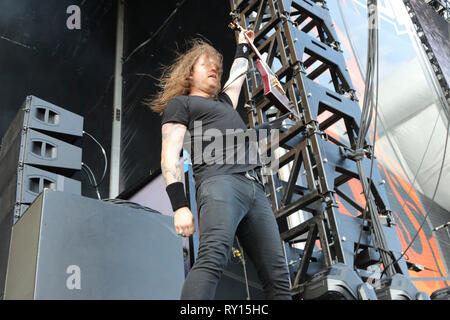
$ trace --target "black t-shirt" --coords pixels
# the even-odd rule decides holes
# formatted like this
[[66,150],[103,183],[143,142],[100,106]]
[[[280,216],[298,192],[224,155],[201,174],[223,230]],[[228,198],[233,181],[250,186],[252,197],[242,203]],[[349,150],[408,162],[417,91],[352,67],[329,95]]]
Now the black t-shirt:
[[[231,100],[227,94],[223,93],[216,99],[206,98],[199,96],[179,96],[170,100],[165,108],[162,118],[162,124],[169,122],[176,122],[185,125],[187,129],[183,146],[190,154],[193,167],[195,182],[197,188],[203,180],[214,175],[240,173],[261,166],[260,158],[257,152],[257,144],[253,136],[245,136],[247,127],[237,111],[233,108]],[[241,140],[235,137],[240,134]]]

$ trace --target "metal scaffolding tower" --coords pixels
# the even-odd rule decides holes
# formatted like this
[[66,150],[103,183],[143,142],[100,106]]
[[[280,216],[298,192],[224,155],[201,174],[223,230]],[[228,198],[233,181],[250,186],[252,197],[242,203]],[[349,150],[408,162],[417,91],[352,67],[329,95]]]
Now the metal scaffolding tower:
[[[427,295],[417,290],[408,275],[408,267],[401,255],[402,251],[381,176],[368,139],[362,136],[363,148],[357,148],[361,111],[325,0],[230,0],[232,13],[240,25],[255,32],[254,43],[280,81],[286,94],[299,117],[294,120],[285,120],[279,134],[279,141],[276,146],[267,142],[267,150],[276,155],[279,166],[279,170],[263,177],[265,186],[278,222],[290,269],[292,295],[297,299],[428,299]],[[265,96],[261,75],[252,72],[247,78],[244,93],[251,127],[270,121],[285,114],[287,110],[277,106]],[[348,193],[348,182],[358,180],[363,190],[367,190],[365,208]],[[359,214],[355,216],[345,214],[339,209],[343,202]],[[291,220],[294,215],[300,216],[300,223],[294,225]],[[329,131],[333,126],[342,129],[337,133]],[[319,83],[330,83],[325,87]]]

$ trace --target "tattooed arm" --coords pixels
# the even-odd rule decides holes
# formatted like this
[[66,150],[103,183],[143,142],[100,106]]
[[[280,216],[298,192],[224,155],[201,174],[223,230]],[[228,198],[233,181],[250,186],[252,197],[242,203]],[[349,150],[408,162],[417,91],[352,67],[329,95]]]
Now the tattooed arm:
[[[248,59],[242,57],[234,60],[234,61],[230,70],[230,75],[228,80],[223,87],[226,88],[224,91],[230,98],[235,109],[237,106],[241,89],[246,76],[244,72],[247,71],[249,64]],[[247,41],[244,36],[244,32],[246,32],[251,41],[253,41],[254,37],[253,31],[245,31],[247,30],[239,33],[239,43],[246,43]]]
[[187,129],[185,125],[179,123],[169,122],[162,125],[162,140],[161,163],[161,168],[162,174],[167,185],[176,182],[182,182],[182,169],[180,163],[180,153],[182,148],[184,135]]
[[[249,63],[247,58],[236,58],[233,63],[230,71],[230,75],[228,80],[224,86],[225,90],[224,92],[229,96],[232,102],[234,108],[236,108],[238,103],[240,93],[243,83],[245,79],[245,74],[243,74],[248,68]],[[236,77],[240,77],[237,80]]]
[[[162,141],[161,166],[162,174],[167,185],[177,182],[183,182],[182,175],[183,171],[180,157],[180,153],[182,149],[184,136],[187,129],[185,125],[179,123],[169,122],[162,125]],[[174,227],[177,234],[182,232],[185,237],[190,237],[195,231],[195,219],[192,213],[188,207],[181,207],[174,212]]]

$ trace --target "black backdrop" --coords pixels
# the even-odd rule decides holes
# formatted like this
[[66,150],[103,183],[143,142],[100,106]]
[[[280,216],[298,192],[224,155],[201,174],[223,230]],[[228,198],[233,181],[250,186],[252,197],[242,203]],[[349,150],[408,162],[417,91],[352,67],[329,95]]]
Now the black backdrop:
[[[115,6],[113,1],[92,1],[54,0],[41,1],[23,0],[19,1],[7,0],[0,0],[0,137],[4,134],[17,111],[27,95],[31,94],[85,117],[84,130],[95,136],[108,150],[110,145],[112,92],[112,87],[109,83],[114,71],[115,37]],[[76,144],[83,148],[83,161],[91,167],[98,175],[102,172],[103,162],[101,154],[95,145],[86,138],[76,140]],[[70,15],[66,13],[67,7],[73,4],[79,5],[81,9],[81,30],[69,30],[66,25],[66,20]],[[73,178],[83,181],[83,194],[94,197],[95,193],[90,188],[85,177],[78,173]],[[107,194],[108,176],[101,188],[102,196]]]
[[[188,0],[184,1],[158,1],[157,8],[154,1],[128,1],[125,13],[125,57],[131,54],[135,48],[148,39],[153,39],[131,57],[124,65],[123,120],[121,168],[121,183],[120,190],[124,194],[145,182],[154,173],[160,169],[160,154],[161,148],[160,117],[142,105],[142,101],[155,93],[156,87],[154,78],[160,75],[162,65],[167,64],[174,58],[176,51],[182,51],[186,46],[186,40],[196,37],[202,37],[208,39],[224,56],[224,73],[222,84],[226,81],[235,51],[235,37],[233,32],[228,28],[230,7],[228,0]],[[167,19],[179,4],[177,12],[171,19]],[[240,107],[241,116],[247,121],[246,115],[242,107]],[[154,33],[162,26],[164,26],[158,34]]]
[[[22,0],[0,0],[0,138],[4,134],[25,97],[31,94],[85,117],[84,129],[98,139],[105,148],[109,159],[110,153],[112,120],[117,9],[117,2],[113,0],[86,1],[80,0],[48,0],[44,1]],[[139,185],[160,168],[160,117],[142,105],[142,100],[156,93],[155,79],[160,75],[161,65],[169,63],[174,57],[176,51],[185,49],[185,40],[195,37],[206,37],[224,56],[224,83],[231,65],[235,47],[234,33],[228,28],[230,6],[227,0],[148,1],[144,0],[127,0],[125,4],[124,58],[128,56],[135,48],[148,39],[153,39],[131,56],[123,66],[123,106],[120,192],[125,193]],[[77,140],[76,144],[83,148],[83,162],[90,166],[98,178],[103,170],[103,158],[97,146],[87,138]],[[81,10],[81,30],[69,30],[66,26],[66,21],[70,15],[66,11],[69,5],[78,5]],[[72,177],[82,181],[82,195],[95,198],[95,192],[89,185],[85,176],[78,173]],[[109,170],[100,188],[101,198],[108,198],[109,188]],[[166,20],[178,6],[178,11],[170,20]],[[241,115],[247,120],[241,106]],[[155,33],[163,25],[161,32]]]

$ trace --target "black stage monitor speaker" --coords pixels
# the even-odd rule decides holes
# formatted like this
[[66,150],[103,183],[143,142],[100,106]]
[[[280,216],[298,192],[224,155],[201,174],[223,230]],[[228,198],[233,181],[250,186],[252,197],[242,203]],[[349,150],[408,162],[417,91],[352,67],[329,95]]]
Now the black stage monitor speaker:
[[33,96],[27,96],[25,101],[2,139],[2,153],[5,153],[13,143],[17,135],[29,128],[45,132],[48,134],[64,140],[73,140],[73,137],[81,137],[83,134],[83,117],[57,106]]
[[[71,181],[61,177],[57,178],[56,173],[68,177],[81,169],[82,149],[61,140],[59,138],[82,136],[83,132],[83,118],[75,114],[33,96],[28,96],[2,139],[2,144],[0,152],[0,199],[1,208],[0,221],[12,212],[12,207],[16,206],[15,211],[14,224],[23,212],[19,207],[31,203],[44,186],[59,191],[65,190],[65,181]],[[77,191],[70,187],[75,186],[77,182],[69,182],[70,192],[81,193],[81,188]],[[30,190],[39,192],[23,193]],[[40,171],[36,168],[40,168],[46,171]]]
[[11,178],[10,183],[1,189],[0,198],[0,202],[2,205],[2,213],[11,212],[8,210],[13,210],[14,214],[13,222],[15,223],[22,215],[25,210],[45,188],[51,189],[57,191],[65,191],[71,193],[81,195],[81,182],[55,173],[44,170],[25,164],[20,170],[19,174]]
[[109,203],[64,192],[57,192],[46,189],[27,210],[13,227],[4,299],[179,299],[184,278],[184,263],[181,238],[176,235],[173,226],[173,217],[117,204]]
[[12,224],[16,223],[27,208],[44,188],[81,194],[81,183],[69,178],[77,171],[81,169],[82,153],[81,149],[71,144],[76,138],[83,136],[83,117],[73,113],[33,96],[28,96],[3,137],[0,152],[0,287],[0,298],[3,294],[3,290]]

